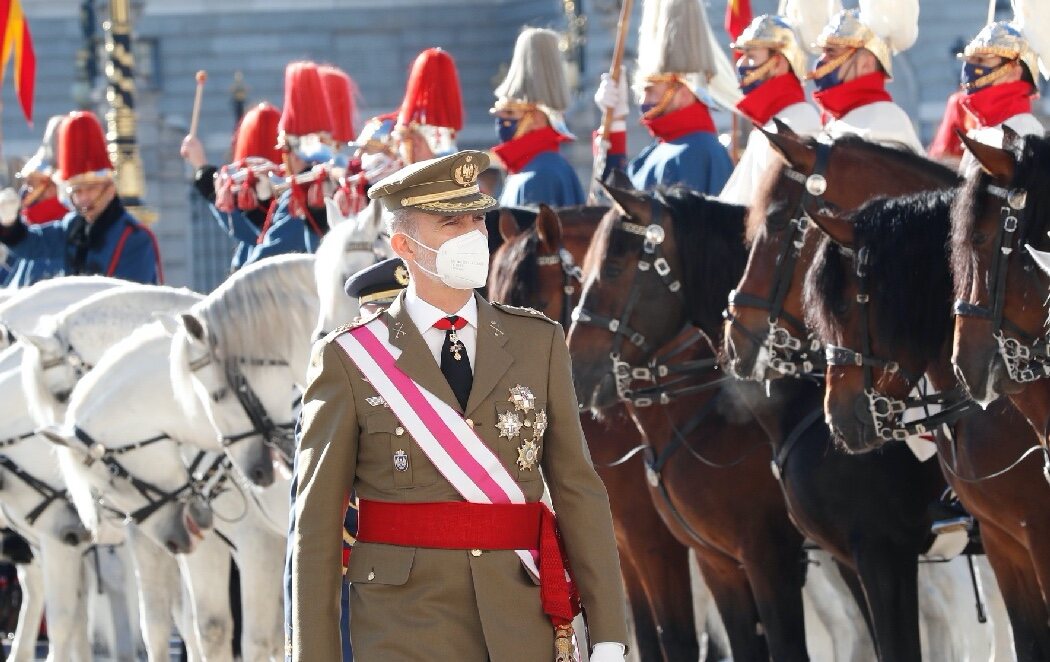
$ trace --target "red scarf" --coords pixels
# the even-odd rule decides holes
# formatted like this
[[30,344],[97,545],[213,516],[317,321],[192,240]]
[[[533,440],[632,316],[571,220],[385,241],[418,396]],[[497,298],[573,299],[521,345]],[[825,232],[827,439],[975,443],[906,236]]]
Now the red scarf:
[[669,112],[650,119],[643,118],[641,122],[658,141],[663,142],[673,141],[691,133],[703,131],[714,133],[715,127],[707,107],[703,102],[698,101],[678,110]]
[[537,155],[543,152],[558,151],[560,143],[572,140],[548,126],[530,131],[521,136],[495,146],[492,150],[511,174],[516,174],[526,167],[529,162]]
[[51,196],[38,201],[23,210],[23,214],[25,221],[29,224],[39,224],[60,219],[64,217],[70,210],[60,202],[57,196]]
[[991,85],[966,96],[961,102],[962,107],[977,121],[979,128],[996,126],[1008,119],[1019,114],[1031,112],[1033,94],[1031,85],[1024,81],[1015,81],[998,85]]
[[793,73],[786,73],[774,77],[765,81],[745,96],[737,105],[737,109],[758,126],[765,126],[772,117],[788,106],[805,101],[805,94],[798,78]]
[[820,106],[823,111],[822,119],[826,124],[829,120],[828,116],[835,119],[839,119],[856,108],[881,101],[892,101],[892,97],[885,89],[885,74],[880,71],[871,73],[817,92],[813,94],[814,99]]

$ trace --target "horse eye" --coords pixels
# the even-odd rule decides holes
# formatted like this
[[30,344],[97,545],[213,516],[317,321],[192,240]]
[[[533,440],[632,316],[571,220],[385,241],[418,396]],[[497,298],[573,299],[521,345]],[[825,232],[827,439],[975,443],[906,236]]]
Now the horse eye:
[[981,245],[985,242],[987,238],[985,234],[979,231],[975,231],[972,236],[972,243],[975,245]]
[[835,304],[833,309],[835,314],[839,316],[844,316],[847,312],[849,307],[847,301],[843,300]]

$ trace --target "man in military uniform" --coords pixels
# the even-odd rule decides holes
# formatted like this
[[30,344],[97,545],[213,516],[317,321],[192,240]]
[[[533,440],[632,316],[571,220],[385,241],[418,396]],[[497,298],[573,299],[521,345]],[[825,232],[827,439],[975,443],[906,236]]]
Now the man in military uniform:
[[[874,0],[865,6],[870,15],[861,13],[858,9],[843,10],[835,15],[820,34],[817,44],[824,50],[814,70],[807,76],[815,82],[818,91],[813,96],[825,115],[825,133],[834,138],[846,135],[856,135],[870,141],[902,145],[920,154],[924,151],[910,118],[893,100],[884,83],[892,78],[892,54],[910,48],[917,36],[918,0]],[[878,25],[883,32],[878,35],[870,25]]]
[[[736,108],[756,125],[774,133],[773,116],[785,123],[798,135],[805,136],[817,133],[821,130],[820,118],[814,107],[806,101],[800,78],[806,74],[806,58],[793,27],[781,16],[764,15],[755,18],[730,47],[742,53],[737,62],[741,90],[745,95]],[[773,150],[765,136],[758,129],[751,131],[746,148],[719,197],[728,202],[749,206],[756,189],[775,158]]]
[[57,185],[64,190],[75,209],[59,220],[29,226],[18,217],[18,196],[8,189],[5,196],[14,198],[14,210],[0,198],[0,239],[20,260],[8,284],[13,287],[24,287],[43,279],[65,275],[105,275],[143,283],[159,283],[163,280],[158,246],[154,235],[128,212],[119,199],[103,130],[97,118],[89,111],[77,111],[70,114],[59,126]]
[[[1008,127],[1020,135],[1043,135],[1045,130],[1042,124],[1032,113],[1032,98],[1038,95],[1036,80],[1039,74],[1038,57],[1026,35],[1016,25],[1004,21],[990,24],[984,27],[959,55],[962,60],[961,83],[965,95],[959,103],[977,125],[966,133],[980,142],[1002,148],[1003,127]],[[1050,30],[1050,26],[1028,25],[1025,31]],[[964,168],[973,158],[964,158]]]
[[[625,604],[606,491],[592,466],[580,426],[567,349],[561,327],[533,311],[490,304],[472,291],[486,282],[488,255],[483,214],[497,202],[477,189],[477,175],[489,165],[485,153],[468,151],[411,165],[375,185],[368,194],[391,211],[391,245],[411,273],[409,288],[385,311],[335,332],[316,346],[303,406],[292,545],[293,660],[330,660],[339,658],[340,523],[351,491],[360,498],[360,530],[349,563],[351,630],[356,656],[364,662],[394,660],[529,661],[571,659],[571,621],[581,601],[597,661],[623,661],[626,636]],[[559,522],[539,501],[547,486]]]
[[490,111],[496,118],[496,129],[500,142],[491,150],[508,171],[499,202],[502,207],[549,205],[554,207],[580,205],[586,203],[583,190],[575,171],[559,150],[561,144],[576,139],[566,126],[563,115],[569,104],[570,96],[565,76],[558,35],[550,29],[526,28],[518,37],[506,78],[495,90],[497,101]]
[[645,0],[639,34],[638,63],[635,86],[640,100],[641,121],[655,140],[628,164],[625,125],[628,108],[627,78],[621,74],[617,85],[605,74],[594,99],[603,112],[610,109],[613,114],[610,142],[603,179],[615,168],[624,169],[637,190],[652,190],[659,186],[683,185],[700,192],[715,195],[721,191],[733,168],[729,155],[719,141],[708,106],[700,98],[701,91],[716,71],[716,46],[712,43],[704,9],[697,0]]

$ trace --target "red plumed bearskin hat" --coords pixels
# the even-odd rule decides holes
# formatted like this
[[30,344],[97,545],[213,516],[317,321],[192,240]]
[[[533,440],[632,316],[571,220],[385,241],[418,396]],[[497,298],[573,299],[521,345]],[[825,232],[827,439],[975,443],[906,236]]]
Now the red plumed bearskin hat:
[[316,63],[308,61],[298,61],[287,64],[285,75],[285,94],[283,110],[279,126],[280,142],[282,147],[286,146],[284,136],[300,137],[322,133],[326,137],[331,136],[333,124],[325,98],[325,91]]
[[264,158],[273,163],[281,163],[281,151],[277,148],[278,134],[278,127],[281,117],[281,111],[271,104],[262,102],[245,113],[236,131],[233,153],[233,160],[238,162],[250,157]]
[[74,111],[59,125],[58,148],[58,168],[57,179],[67,186],[82,182],[112,180],[113,170],[103,129],[99,121],[94,114],[88,111]]
[[354,140],[355,98],[357,91],[356,85],[350,76],[338,67],[331,65],[323,65],[317,68],[325,89],[326,98],[332,123],[332,132],[331,137],[338,143],[348,143]]
[[457,132],[463,128],[464,113],[458,74],[454,60],[448,52],[438,48],[431,48],[424,51],[416,58],[409,76],[404,99],[399,113],[398,124],[405,125],[413,123],[450,128]]

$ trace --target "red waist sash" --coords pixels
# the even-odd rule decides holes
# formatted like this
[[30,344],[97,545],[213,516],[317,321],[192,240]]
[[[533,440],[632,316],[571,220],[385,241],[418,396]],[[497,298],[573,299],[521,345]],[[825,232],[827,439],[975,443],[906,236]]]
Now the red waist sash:
[[448,549],[519,550],[539,550],[540,588],[543,610],[557,626],[569,623],[579,611],[579,597],[569,574],[567,561],[558,534],[555,516],[544,503],[511,504],[480,504],[463,502],[413,503],[394,503],[360,499],[358,541],[410,547]]

